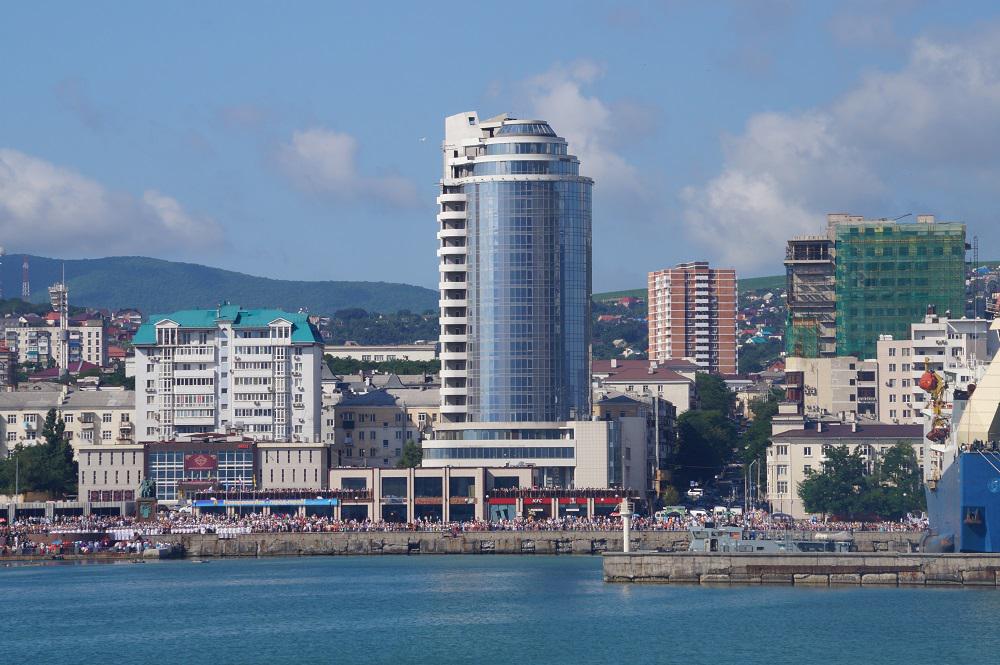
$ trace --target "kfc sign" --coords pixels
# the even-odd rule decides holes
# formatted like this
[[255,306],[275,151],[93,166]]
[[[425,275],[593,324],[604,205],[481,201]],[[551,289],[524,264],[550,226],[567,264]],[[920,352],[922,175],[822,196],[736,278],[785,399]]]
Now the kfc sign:
[[211,471],[217,469],[217,458],[215,455],[200,453],[184,455],[184,471]]

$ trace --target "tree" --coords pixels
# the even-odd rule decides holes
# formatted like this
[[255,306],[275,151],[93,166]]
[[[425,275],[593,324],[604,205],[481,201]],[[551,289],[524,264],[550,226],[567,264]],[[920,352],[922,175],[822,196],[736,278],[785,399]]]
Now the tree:
[[662,505],[678,505],[680,502],[680,495],[677,489],[672,485],[666,485],[663,489],[660,497]]
[[422,462],[422,448],[418,443],[411,441],[407,441],[404,445],[400,459],[396,466],[399,468],[415,468],[420,466]]
[[921,469],[911,445],[900,441],[886,451],[882,457],[879,468],[880,499],[877,512],[885,518],[898,519],[912,512],[924,510],[926,506]]
[[727,417],[731,414],[735,403],[735,395],[731,392],[723,379],[719,376],[705,373],[697,373],[695,377],[696,388],[699,398],[700,409],[718,411]]
[[885,452],[871,475],[866,475],[866,463],[859,447],[851,454],[845,446],[828,449],[821,473],[815,473],[799,484],[798,492],[804,503],[806,511],[812,513],[827,513],[848,518],[876,516],[888,519],[897,519],[926,506],[922,487],[922,475],[911,445],[904,442],[899,442]]
[[684,480],[695,480],[702,481],[713,476],[728,459],[737,436],[735,424],[718,411],[691,410],[682,414],[678,419],[678,450],[675,460],[679,477]]
[[30,446],[18,445],[9,458],[0,465],[0,484],[8,493],[15,490],[15,467],[19,467],[19,479],[18,488],[22,491],[45,492],[54,497],[63,496],[75,493],[77,488],[77,465],[74,461],[72,448],[65,438],[65,425],[62,419],[57,416],[55,409],[50,409],[45,419],[42,430],[43,442]]
[[[753,419],[742,435],[742,457],[745,465],[749,465],[756,459],[760,465],[766,464],[766,452],[772,433],[772,420],[778,409],[778,404],[783,398],[783,392],[777,389],[772,389],[766,397],[752,402],[751,408]],[[762,484],[767,474],[761,475]]]
[[798,485],[798,493],[807,512],[830,514],[850,519],[867,512],[870,506],[866,505],[865,491],[869,482],[865,475],[865,461],[858,447],[851,453],[846,446],[830,447],[826,452],[822,472],[813,473]]

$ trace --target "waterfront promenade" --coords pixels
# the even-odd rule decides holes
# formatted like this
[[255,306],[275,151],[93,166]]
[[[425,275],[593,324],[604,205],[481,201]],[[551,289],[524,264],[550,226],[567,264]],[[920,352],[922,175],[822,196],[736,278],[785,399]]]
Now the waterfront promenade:
[[[150,523],[115,517],[81,517],[62,520],[27,520],[0,527],[0,556],[47,556],[70,553],[99,554],[155,545],[181,547],[187,556],[201,557],[309,555],[435,554],[596,554],[623,550],[622,522],[614,518],[480,521],[455,523],[426,522],[408,523],[339,521],[318,517],[285,517],[258,514],[239,516],[194,516],[178,513]],[[850,530],[860,551],[913,551],[923,534],[907,523],[891,522],[887,523],[828,523],[826,531]],[[681,551],[687,549],[689,524],[638,519],[630,536],[632,550]],[[816,523],[763,522],[750,518],[756,538],[810,538],[821,532]]]

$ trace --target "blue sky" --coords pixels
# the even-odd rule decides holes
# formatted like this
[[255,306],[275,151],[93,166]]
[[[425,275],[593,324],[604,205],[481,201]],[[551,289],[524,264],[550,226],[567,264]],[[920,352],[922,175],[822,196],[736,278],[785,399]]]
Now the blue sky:
[[444,116],[469,110],[548,118],[594,178],[594,287],[599,290],[644,286],[646,272],[682,261],[708,259],[750,276],[780,272],[785,237],[822,230],[827,211],[879,217],[926,212],[965,222],[980,239],[982,257],[1000,258],[996,194],[1000,180],[1000,26],[996,3],[771,2],[318,3],[16,3],[5,8],[0,33],[0,241],[8,251],[67,257],[137,254],[192,261],[277,278],[382,280],[436,285],[434,201]]

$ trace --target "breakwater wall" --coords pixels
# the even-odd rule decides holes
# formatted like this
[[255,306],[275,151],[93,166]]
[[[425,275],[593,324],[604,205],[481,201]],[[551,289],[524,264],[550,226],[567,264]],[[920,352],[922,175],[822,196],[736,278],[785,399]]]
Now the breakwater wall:
[[[456,535],[438,532],[336,532],[314,533],[262,533],[223,537],[212,534],[168,534],[149,537],[159,542],[180,544],[188,557],[208,557],[415,554],[586,554],[590,555],[621,551],[623,537],[621,531],[493,531],[489,532],[466,532]],[[887,533],[866,532],[855,534],[855,542],[861,552],[911,552],[919,544],[922,534],[914,532]],[[684,551],[688,545],[688,533],[677,531],[632,532],[631,544],[632,550]]]
[[1000,582],[1000,554],[935,554],[874,552],[870,553],[818,554],[695,553],[691,552],[659,553],[638,552],[629,554],[609,553],[603,557],[603,574],[606,582],[709,584],[777,584],[815,586],[850,585],[888,585],[893,586],[930,585],[955,585],[996,587]]

